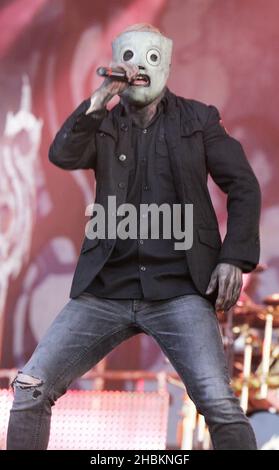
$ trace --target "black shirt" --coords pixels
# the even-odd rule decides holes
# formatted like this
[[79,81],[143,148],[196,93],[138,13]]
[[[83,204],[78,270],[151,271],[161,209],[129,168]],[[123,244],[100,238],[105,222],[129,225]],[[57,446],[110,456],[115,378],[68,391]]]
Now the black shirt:
[[140,217],[139,205],[155,203],[159,206],[164,203],[171,205],[179,202],[175,187],[165,137],[164,123],[165,103],[163,98],[157,108],[157,112],[147,127],[143,129],[133,124],[132,132],[133,152],[133,164],[129,174],[127,198],[126,203],[132,204],[137,208],[138,220],[138,238],[122,240],[119,236],[110,257],[85,291],[101,297],[116,299],[135,299],[160,300],[186,294],[198,294],[190,277],[186,261],[185,250],[174,250],[174,238],[168,239],[163,239],[162,224],[159,225],[159,239],[140,239],[139,229]]

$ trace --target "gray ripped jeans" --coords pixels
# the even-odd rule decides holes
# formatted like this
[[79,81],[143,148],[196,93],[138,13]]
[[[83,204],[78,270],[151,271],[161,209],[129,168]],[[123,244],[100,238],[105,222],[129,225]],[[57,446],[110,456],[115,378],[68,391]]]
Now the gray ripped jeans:
[[256,445],[254,433],[229,384],[229,379],[217,317],[210,302],[197,295],[185,295],[166,300],[153,301],[139,300],[114,300],[100,298],[85,292],[77,298],[69,301],[58,315],[35,350],[32,356],[14,382],[14,400],[10,416],[7,441],[7,449],[46,449],[48,445],[51,415],[51,407],[59,397],[65,393],[72,381],[85,373],[121,342],[136,334],[143,332],[154,338],[179,375],[198,410],[205,417],[215,449],[256,449]]

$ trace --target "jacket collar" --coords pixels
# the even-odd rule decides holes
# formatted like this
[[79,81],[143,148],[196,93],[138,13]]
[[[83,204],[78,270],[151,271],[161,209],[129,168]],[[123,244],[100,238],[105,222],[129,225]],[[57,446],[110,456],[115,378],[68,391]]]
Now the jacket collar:
[[[170,114],[171,119],[175,119],[180,118],[180,122],[176,122],[179,126],[181,136],[191,136],[194,132],[203,130],[202,126],[196,115],[193,113],[192,109],[184,98],[181,98],[177,96],[168,89],[167,90],[165,96],[167,100],[168,105],[168,109]],[[183,104],[181,103],[183,99]]]
[[[192,134],[196,131],[202,130],[201,124],[190,110],[190,107],[180,106],[179,98],[166,87],[166,91],[161,101],[163,104],[166,112],[171,120],[177,120],[178,116],[180,116],[180,126],[180,136],[188,136]],[[129,129],[131,125],[131,119],[125,114],[123,105],[119,102],[106,116],[102,121],[99,128],[99,131],[111,135],[117,141],[118,130],[118,126],[123,129],[126,125]]]
[[168,87],[166,87],[166,91],[164,95],[163,99],[167,107],[167,110],[171,117],[174,118],[177,111],[177,98],[175,94],[170,91]]

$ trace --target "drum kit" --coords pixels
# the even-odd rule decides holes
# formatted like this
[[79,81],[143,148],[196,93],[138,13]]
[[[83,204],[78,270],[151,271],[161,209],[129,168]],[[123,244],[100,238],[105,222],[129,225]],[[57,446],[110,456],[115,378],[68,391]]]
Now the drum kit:
[[[230,341],[227,341],[227,354],[230,361],[229,366],[233,372],[232,375],[232,385],[236,392],[240,394],[241,402],[243,409],[248,413],[254,409],[256,405],[256,401],[259,400],[259,405],[262,406],[262,400],[267,400],[269,391],[279,388],[279,372],[278,368],[279,352],[278,340],[279,318],[279,294],[274,294],[265,298],[262,305],[257,305],[246,298],[244,301],[240,298],[236,305],[232,310],[232,336],[233,340],[232,347]],[[226,347],[226,337],[224,334],[224,343]],[[277,406],[279,412],[279,400]],[[220,322],[222,330],[222,322]],[[226,325],[224,329],[226,332]]]
[[[218,313],[219,322],[227,357],[230,376],[232,377],[231,384],[240,401],[242,407],[248,416],[255,433],[259,449],[273,449],[279,450],[279,323],[279,293],[275,293],[263,299],[262,304],[257,304],[243,291],[238,302],[228,313]],[[209,439],[205,424],[192,406],[188,396],[185,394],[185,402],[182,411],[180,425],[185,421],[187,427],[182,426],[180,443],[183,447],[183,439],[186,440],[188,448],[208,448]],[[256,272],[264,271],[265,267],[260,266]],[[199,437],[203,435],[203,440]]]

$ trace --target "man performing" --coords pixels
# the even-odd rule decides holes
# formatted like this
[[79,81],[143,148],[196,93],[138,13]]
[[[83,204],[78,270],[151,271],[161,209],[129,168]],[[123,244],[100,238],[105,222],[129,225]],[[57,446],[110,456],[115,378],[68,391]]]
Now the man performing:
[[[115,196],[117,208],[126,202],[137,209],[144,204],[193,205],[193,243],[189,249],[175,250],[175,237],[165,238],[161,225],[157,239],[149,237],[85,237],[74,277],[69,301],[53,322],[26,365],[18,374],[13,383],[15,395],[10,417],[7,444],[8,449],[47,449],[52,405],[67,389],[73,380],[85,373],[121,342],[134,335],[143,332],[153,337],[176,370],[200,413],[204,416],[209,429],[214,449],[256,449],[254,433],[232,390],[215,310],[227,310],[236,303],[241,289],[243,272],[250,272],[256,267],[259,257],[259,229],[260,193],[259,186],[240,143],[230,136],[222,125],[219,113],[214,106],[176,96],[166,86],[171,62],[172,42],[151,25],[139,24],[128,28],[115,38],[112,45],[113,59],[111,66],[125,74],[125,80],[107,77],[99,88],[73,112],[57,134],[50,148],[49,161],[64,169],[94,169],[97,181],[95,204],[103,207],[108,220],[121,220],[121,214],[109,210],[108,197]],[[215,214],[207,187],[208,173],[227,196],[228,221],[226,236],[222,244]],[[105,106],[116,95],[120,95],[120,102],[109,112]],[[148,214],[142,212],[135,222],[138,226]],[[185,228],[187,219],[184,212],[181,218]]]

